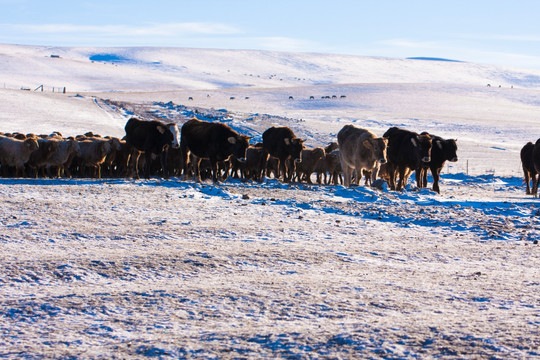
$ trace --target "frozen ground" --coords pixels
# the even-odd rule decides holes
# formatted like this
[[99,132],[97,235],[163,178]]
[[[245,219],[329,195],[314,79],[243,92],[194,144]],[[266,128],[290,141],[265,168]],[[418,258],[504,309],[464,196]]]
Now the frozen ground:
[[244,184],[234,180],[218,186],[179,181],[83,180],[0,180],[0,192],[4,202],[0,221],[1,257],[4,265],[0,277],[2,357],[104,357],[131,358],[150,357],[251,358],[366,357],[413,358],[444,357],[490,358],[530,358],[539,356],[538,247],[532,240],[540,238],[539,207],[536,200],[523,198],[519,179],[488,177],[480,179],[454,177],[444,181],[445,196],[438,196],[428,191],[378,192],[363,188],[285,186],[272,180],[264,184]]
[[[254,74],[266,72],[268,52],[261,54],[226,52],[228,58],[214,59],[198,75],[188,72],[197,85],[157,91],[163,78],[153,77],[156,63],[136,61],[91,64],[88,53],[111,53],[112,49],[51,49],[3,46],[0,60],[11,59],[9,72],[2,70],[7,83],[14,84],[24,78],[27,60],[42,65],[42,77],[64,82],[66,75],[49,62],[74,58],[65,72],[85,86],[75,93],[32,92],[8,87],[0,90],[0,130],[43,133],[61,130],[66,136],[92,131],[121,137],[129,113],[181,123],[191,116],[225,122],[256,140],[262,131],[274,124],[288,125],[311,146],[328,143],[344,124],[353,123],[381,134],[392,125],[458,138],[460,162],[445,168],[440,196],[426,189],[419,191],[411,184],[403,193],[337,186],[285,185],[271,179],[262,184],[231,180],[218,185],[180,180],[0,179],[0,262],[0,357],[7,358],[349,358],[535,358],[540,356],[540,278],[539,274],[540,202],[525,194],[520,171],[519,148],[540,136],[540,99],[534,73],[518,72],[531,81],[486,87],[488,75],[515,79],[516,71],[472,64],[440,63],[425,62],[437,81],[430,81],[417,62],[354,57],[345,62],[331,58],[273,53],[273,64],[281,64],[293,74],[303,70],[314,79],[271,86],[264,82],[238,87],[217,84],[225,70],[243,69],[246,60]],[[178,66],[179,53],[196,60],[200,52],[188,49],[169,51],[161,49],[155,53]],[[335,60],[337,81],[325,83],[332,72],[305,71],[317,59],[326,65]],[[114,68],[104,88],[99,73],[93,83],[90,65]],[[232,75],[227,83],[241,84],[245,75]],[[120,53],[126,59],[141,53],[127,48]],[[137,84],[154,84],[153,92],[133,87]],[[362,65],[368,81],[358,80],[363,71],[349,64]],[[48,52],[60,53],[61,59],[50,59]],[[179,84],[187,78],[170,75]],[[451,73],[455,82],[441,81]],[[337,99],[320,99],[324,95],[337,95]],[[393,75],[409,82],[392,81]]]

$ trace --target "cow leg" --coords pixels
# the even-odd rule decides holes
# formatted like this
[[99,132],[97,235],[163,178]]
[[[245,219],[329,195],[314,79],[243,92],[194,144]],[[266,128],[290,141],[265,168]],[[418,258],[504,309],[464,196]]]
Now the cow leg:
[[141,154],[142,153],[134,149],[133,150],[130,159],[130,163],[129,167],[131,174],[134,179],[140,179],[139,174],[139,159]]
[[420,167],[416,169],[415,170],[415,177],[416,183],[418,188],[422,188],[423,187],[422,185],[423,181],[422,168]]
[[344,180],[344,186],[346,187],[350,187],[351,180],[351,176],[352,168],[349,166],[345,164],[344,164],[343,168]]
[[[426,168],[422,168],[422,185],[424,188],[427,187],[427,170]],[[432,172],[433,174],[433,170],[431,170]]]
[[370,186],[374,186],[373,185],[376,181],[378,177],[379,170],[379,166],[376,166],[372,169],[371,174],[371,182]]
[[279,161],[278,172],[277,176],[278,180],[283,174],[283,181],[286,182],[287,182],[287,168],[286,159]]
[[150,179],[151,168],[152,162],[152,154],[150,151],[146,151],[145,154],[145,160],[146,160],[144,172],[145,179]]
[[169,173],[167,167],[167,161],[168,151],[166,150],[160,152],[160,161],[164,178],[167,179],[169,178]]
[[395,166],[388,163],[387,167],[388,177],[389,181],[388,179],[389,185],[391,190],[396,190],[396,170]]
[[[528,170],[523,165],[524,178],[526,186],[526,194],[531,194],[530,181],[530,174]],[[534,183],[534,178],[533,180],[533,185]]]
[[194,175],[193,176],[196,182],[200,183],[201,182],[200,171],[200,163],[201,159],[200,159],[196,156],[192,154],[191,156],[193,165],[193,171]]
[[219,169],[217,160],[213,159],[210,159],[211,174],[213,183],[215,183],[219,182],[220,178],[220,171]]
[[432,169],[431,172],[432,172],[433,180],[433,190],[440,194],[439,184],[440,174],[441,169]]
[[406,175],[407,169],[406,167],[400,166],[398,170],[399,174],[399,178],[396,190],[400,191],[404,187],[406,186],[408,178]]

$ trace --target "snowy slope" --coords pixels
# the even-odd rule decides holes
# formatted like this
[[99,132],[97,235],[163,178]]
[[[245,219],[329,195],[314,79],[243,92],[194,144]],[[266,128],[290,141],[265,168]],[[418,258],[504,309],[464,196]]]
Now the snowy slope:
[[373,83],[441,83],[483,86],[489,84],[496,86],[534,88],[540,87],[540,70],[513,69],[460,62],[453,62],[367,57],[343,55],[237,50],[223,50],[168,48],[70,48],[0,45],[0,76],[7,88],[27,87],[33,89],[42,84],[49,88],[56,87],[66,87],[70,92],[91,91],[141,91],[187,89],[217,89],[239,87],[283,87],[325,84]]

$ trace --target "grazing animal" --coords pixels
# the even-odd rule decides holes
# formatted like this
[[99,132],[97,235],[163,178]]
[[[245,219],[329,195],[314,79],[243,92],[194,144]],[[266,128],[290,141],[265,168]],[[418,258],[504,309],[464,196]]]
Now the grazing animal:
[[343,183],[342,176],[341,162],[340,162],[338,146],[337,142],[332,142],[324,148],[325,152],[325,158],[318,162],[316,167],[314,171],[317,173],[317,183],[319,184],[323,183],[327,185],[332,181],[336,186],[338,183],[338,177],[342,184]]
[[15,167],[15,177],[19,177],[19,173],[23,178],[25,175],[25,165],[29,160],[32,153],[40,147],[36,138],[29,138],[22,140],[10,137],[0,136],[0,162],[4,176],[8,176],[8,167]]
[[[536,170],[537,174],[540,174],[540,137],[536,142],[534,146],[532,154],[532,158],[535,170]],[[533,193],[537,198],[538,194],[538,189],[540,181],[540,175],[539,175],[534,183],[533,188]]]
[[353,169],[356,170],[355,183],[358,186],[363,170],[371,172],[371,183],[376,181],[380,165],[387,162],[387,153],[388,139],[378,137],[369,130],[358,128],[352,125],[346,125],[339,131],[337,136],[340,154],[341,165],[344,175],[344,184],[347,188],[351,185],[351,181]]
[[529,194],[536,195],[531,189],[535,190],[534,189],[537,181],[538,173],[535,168],[533,160],[533,151],[535,146],[532,142],[528,142],[521,150],[520,155],[524,175],[524,179],[526,186],[526,194],[531,195]]
[[105,139],[95,138],[90,138],[85,140],[79,141],[80,153],[78,157],[80,169],[82,170],[86,167],[90,167],[94,169],[93,177],[97,178],[101,178],[101,166],[105,161],[106,157],[110,154],[111,150],[111,142]]
[[243,168],[243,178],[258,181],[262,180],[264,165],[268,159],[268,154],[264,151],[262,144],[259,146],[249,146],[246,151],[245,161],[242,166]]
[[146,160],[145,173],[145,178],[150,179],[150,167],[152,154],[159,155],[161,167],[164,177],[168,179],[167,162],[168,147],[178,148],[180,145],[180,133],[177,125],[172,123],[166,125],[158,121],[144,121],[133,117],[128,120],[125,126],[125,130],[126,134],[125,139],[128,144],[139,151],[138,155],[134,157],[133,161],[135,177],[139,178],[138,168],[139,152],[144,152]]
[[232,155],[239,159],[244,159],[246,150],[249,144],[249,137],[238,133],[225,124],[208,122],[193,118],[185,123],[182,127],[181,132],[181,147],[184,158],[184,167],[185,173],[187,173],[188,155],[189,151],[194,158],[193,164],[195,173],[196,181],[200,182],[199,164],[201,159],[209,159],[213,182],[218,182],[218,162],[225,161]]
[[444,139],[438,136],[437,136],[424,132],[420,135],[429,135],[432,140],[431,158],[429,162],[422,162],[416,172],[417,186],[420,188],[427,187],[427,170],[430,169],[433,179],[433,190],[440,194],[439,181],[440,177],[440,173],[446,161],[454,162],[458,161],[457,150],[457,140],[451,139]]
[[296,175],[299,181],[305,180],[310,184],[312,184],[311,175],[315,170],[318,164],[323,161],[326,155],[325,153],[325,149],[321,147],[319,147],[312,149],[306,149],[302,150],[301,155],[301,160],[297,161],[295,165]]
[[33,152],[32,152],[28,162],[27,161],[27,166],[31,168],[34,173],[34,177],[37,178],[40,171],[45,168],[47,162],[54,154],[58,150],[59,146],[59,142],[55,140],[43,139],[39,138],[38,141],[39,148]]
[[[265,152],[278,159],[276,178],[279,178],[282,173],[284,178],[284,182],[290,182],[294,169],[294,161],[300,159],[301,153],[304,147],[303,140],[296,137],[291,129],[287,127],[273,127],[268,129],[262,134],[263,142],[263,147]],[[266,168],[266,163],[264,167]]]
[[[396,127],[392,127],[386,131],[382,136],[388,139],[387,161],[388,160],[387,170],[390,181],[389,185],[392,190],[400,190],[405,186],[412,171],[418,169],[424,163],[429,163],[431,159],[432,140],[429,134],[420,135],[414,132]],[[396,185],[396,179],[399,174],[399,181]]]
[[[71,173],[69,172],[68,165],[74,157],[80,155],[80,147],[79,142],[74,139],[58,139],[58,147],[57,151],[48,159],[46,163],[47,175],[51,178],[51,168],[54,168],[56,172],[56,177],[60,177],[62,172],[66,172],[65,173],[67,177],[71,177]],[[57,139],[55,135],[52,139]]]

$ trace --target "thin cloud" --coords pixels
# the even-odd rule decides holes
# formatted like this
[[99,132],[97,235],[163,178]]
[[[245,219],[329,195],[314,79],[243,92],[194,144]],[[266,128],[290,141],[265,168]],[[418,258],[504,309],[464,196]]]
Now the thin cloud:
[[41,34],[55,34],[59,35],[66,34],[95,34],[107,35],[108,37],[139,36],[174,36],[211,35],[228,35],[242,33],[238,28],[225,24],[201,22],[189,22],[186,23],[151,24],[137,26],[115,25],[94,26],[67,24],[43,24],[39,25],[25,24],[4,24],[0,25],[5,32],[10,30],[18,32]]
[[540,42],[540,35],[532,34],[516,34],[512,35],[504,34],[459,34],[455,36],[461,39],[472,40],[479,40],[500,41],[523,42]]

